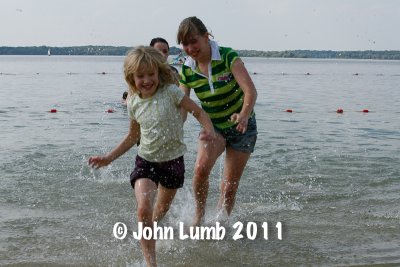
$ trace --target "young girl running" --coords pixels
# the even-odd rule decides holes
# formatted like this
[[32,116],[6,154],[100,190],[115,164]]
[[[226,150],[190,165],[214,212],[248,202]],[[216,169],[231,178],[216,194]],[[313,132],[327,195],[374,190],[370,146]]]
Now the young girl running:
[[[94,156],[89,158],[89,165],[96,168],[106,166],[126,152],[140,140],[135,166],[130,178],[137,202],[137,221],[143,223],[143,227],[153,227],[154,222],[160,220],[167,212],[178,189],[183,186],[185,169],[183,155],[186,151],[186,147],[183,141],[183,122],[180,112],[181,107],[192,114],[203,125],[205,134],[201,138],[211,141],[215,138],[215,133],[211,122],[207,114],[179,89],[176,84],[176,77],[167,64],[161,53],[154,48],[141,46],[129,52],[124,63],[124,75],[129,87],[129,94],[127,100],[127,107],[131,121],[128,133],[112,151],[102,156]],[[149,240],[141,239],[141,246],[148,266],[156,266],[155,239]]]

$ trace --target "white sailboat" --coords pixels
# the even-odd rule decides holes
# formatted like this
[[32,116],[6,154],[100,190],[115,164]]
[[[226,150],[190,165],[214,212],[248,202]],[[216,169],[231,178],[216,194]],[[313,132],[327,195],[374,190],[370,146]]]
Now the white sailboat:
[[51,51],[49,47],[48,50],[48,56],[51,56]]

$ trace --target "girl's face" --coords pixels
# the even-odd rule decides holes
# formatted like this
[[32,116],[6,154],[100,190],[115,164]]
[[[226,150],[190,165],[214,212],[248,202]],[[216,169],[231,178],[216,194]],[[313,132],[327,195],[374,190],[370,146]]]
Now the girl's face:
[[164,55],[165,61],[167,61],[169,54],[169,50],[168,45],[162,42],[158,42],[154,44],[154,48],[158,50]]
[[208,53],[209,49],[208,40],[208,34],[204,34],[206,35],[194,35],[189,37],[188,40],[183,41],[182,44],[183,49],[187,55],[191,57],[195,60],[197,60]]
[[141,99],[142,98],[148,98],[154,95],[156,92],[159,84],[158,71],[157,69],[145,68],[143,68],[134,74],[134,80],[137,90],[139,90]]

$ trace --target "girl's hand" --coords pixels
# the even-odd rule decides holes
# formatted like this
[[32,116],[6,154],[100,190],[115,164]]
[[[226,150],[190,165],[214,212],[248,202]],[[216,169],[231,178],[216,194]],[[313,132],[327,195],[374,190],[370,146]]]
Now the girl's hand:
[[244,133],[247,131],[248,122],[249,118],[249,116],[242,115],[242,113],[234,113],[233,115],[232,113],[230,120],[235,123],[237,124],[236,129],[238,131],[243,134]]
[[200,131],[199,138],[200,140],[205,141],[212,141],[216,138],[216,134],[214,130],[215,129],[208,130],[204,128]]
[[93,156],[89,158],[88,163],[92,168],[96,168],[97,169],[101,167],[106,166],[111,163],[112,160],[108,157],[106,156]]

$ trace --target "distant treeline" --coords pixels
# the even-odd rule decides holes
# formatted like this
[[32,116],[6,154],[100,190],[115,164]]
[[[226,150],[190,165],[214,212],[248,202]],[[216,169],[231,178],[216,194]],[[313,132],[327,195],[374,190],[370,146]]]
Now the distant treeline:
[[238,50],[239,54],[244,57],[261,57],[284,58],[320,58],[343,59],[371,59],[394,60],[400,60],[400,51],[389,50],[383,51],[374,51],[370,50],[362,51],[340,51],[322,50],[324,51],[316,50],[300,50],[278,51],[266,51],[244,50]]
[[[372,51],[373,50],[359,51],[346,51],[316,50],[299,50],[277,51],[267,51],[245,50],[237,50],[238,54],[243,57],[258,57],[281,58],[315,58],[348,59],[375,59],[396,60],[400,60],[400,50]],[[120,46],[84,46],[62,47],[34,46],[32,47],[0,47],[0,55],[47,55],[50,48],[51,55],[96,55],[100,56],[104,55],[115,56],[124,56],[132,47]],[[180,53],[182,50],[176,47],[171,47],[170,54],[175,55]]]

